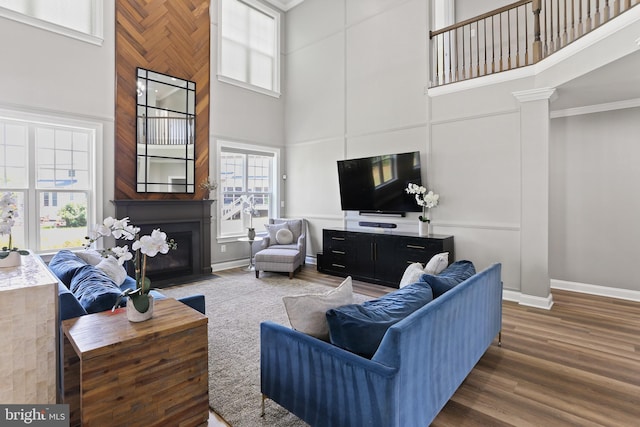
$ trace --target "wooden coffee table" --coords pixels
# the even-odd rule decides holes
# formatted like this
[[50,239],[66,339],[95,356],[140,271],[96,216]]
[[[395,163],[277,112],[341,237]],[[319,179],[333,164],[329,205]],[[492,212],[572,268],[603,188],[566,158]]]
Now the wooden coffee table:
[[208,417],[208,354],[207,317],[174,299],[155,300],[154,317],[146,322],[135,323],[129,322],[123,309],[88,315],[63,321],[64,343],[64,390],[63,403],[70,405],[71,426],[166,426],[170,425],[195,426],[206,424]]

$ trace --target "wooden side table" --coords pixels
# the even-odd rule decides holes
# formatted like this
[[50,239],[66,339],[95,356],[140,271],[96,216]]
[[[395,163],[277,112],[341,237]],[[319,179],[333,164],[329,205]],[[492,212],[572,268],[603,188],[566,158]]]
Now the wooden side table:
[[87,315],[64,321],[64,403],[70,405],[71,426],[200,426],[208,421],[208,345],[206,316],[173,299],[155,300],[153,319],[138,323],[129,322],[123,309]]
[[22,265],[16,267],[0,268],[0,401],[4,404],[54,404],[57,400],[56,373],[57,366],[58,318],[57,278],[49,271],[39,256],[31,254],[27,256],[21,256]]

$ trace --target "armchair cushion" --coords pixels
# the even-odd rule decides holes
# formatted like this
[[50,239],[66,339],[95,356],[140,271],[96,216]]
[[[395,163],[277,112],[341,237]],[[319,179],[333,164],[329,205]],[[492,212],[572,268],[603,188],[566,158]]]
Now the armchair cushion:
[[278,243],[277,239],[277,235],[278,231],[285,229],[289,230],[288,225],[285,223],[282,223],[278,224],[265,224],[266,229],[269,234],[269,238],[267,244],[268,246],[277,245]]
[[291,231],[287,228],[279,229],[276,233],[276,240],[278,244],[283,245],[288,245],[292,243],[293,241],[293,235]]

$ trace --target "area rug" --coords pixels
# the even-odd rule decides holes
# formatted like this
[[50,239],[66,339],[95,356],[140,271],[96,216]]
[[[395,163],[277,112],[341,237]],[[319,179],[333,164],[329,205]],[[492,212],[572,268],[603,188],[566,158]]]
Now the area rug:
[[[163,289],[162,293],[169,297],[178,298],[195,294],[205,295],[209,340],[209,393],[210,407],[233,427],[289,427],[308,426],[304,422],[270,400],[266,400],[265,417],[260,417],[261,396],[260,389],[260,322],[267,319],[290,327],[282,300],[282,296],[324,292],[333,289],[325,285],[312,283],[283,275],[273,274],[256,279],[252,272],[242,276],[222,276],[212,279]],[[354,302],[361,302],[372,298],[354,293]]]

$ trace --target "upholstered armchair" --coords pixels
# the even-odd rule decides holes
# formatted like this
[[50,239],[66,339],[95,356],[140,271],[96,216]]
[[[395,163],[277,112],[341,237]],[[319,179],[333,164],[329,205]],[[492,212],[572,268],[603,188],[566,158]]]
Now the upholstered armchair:
[[305,263],[306,251],[306,237],[307,223],[305,219],[289,219],[271,218],[266,226],[268,233],[262,240],[260,249],[255,255],[255,265],[256,277],[259,277],[259,271],[265,271],[288,272],[291,279],[293,276],[293,272]]

